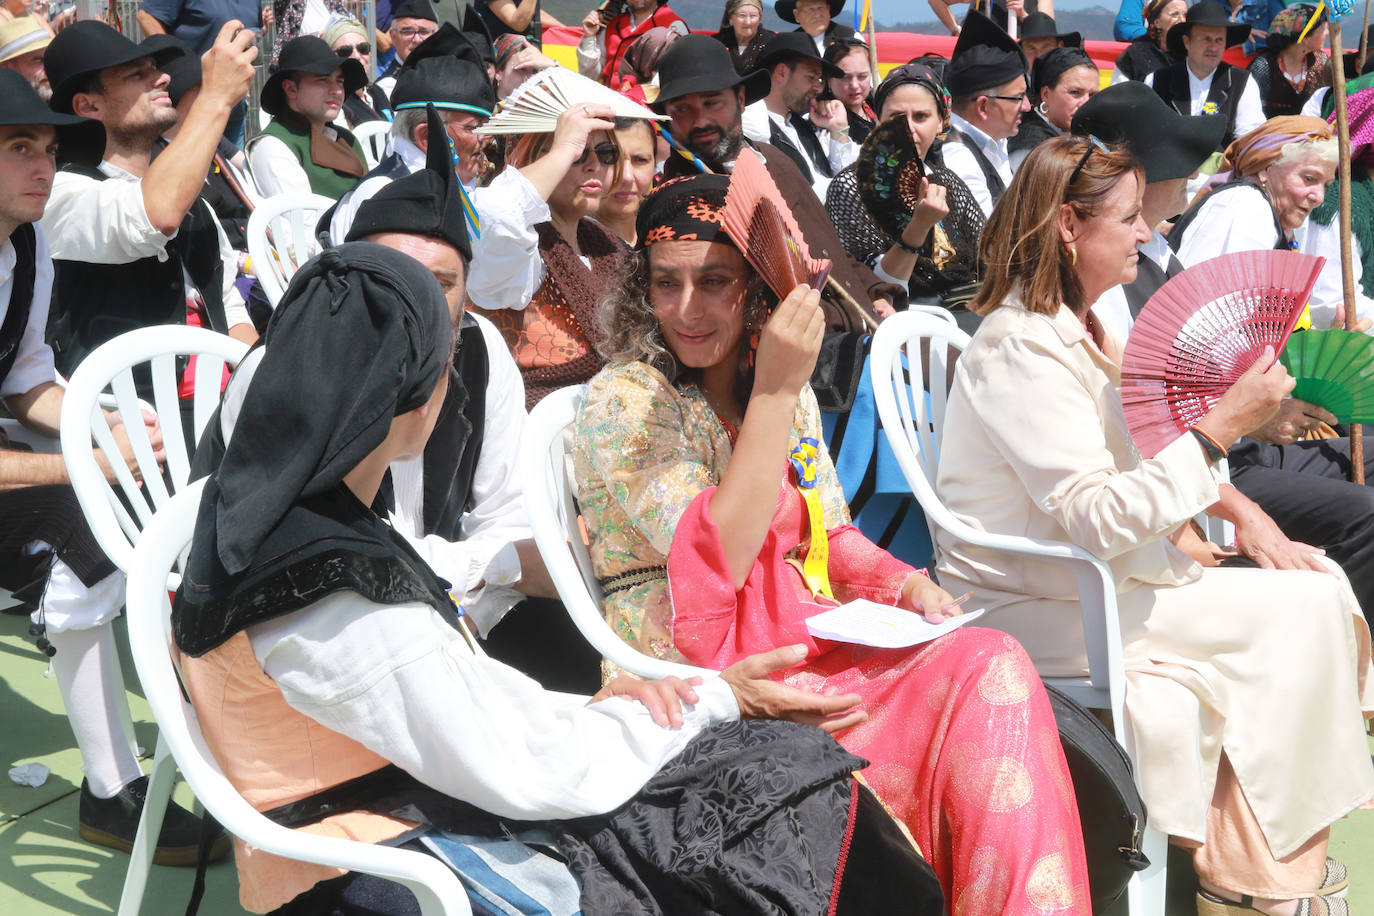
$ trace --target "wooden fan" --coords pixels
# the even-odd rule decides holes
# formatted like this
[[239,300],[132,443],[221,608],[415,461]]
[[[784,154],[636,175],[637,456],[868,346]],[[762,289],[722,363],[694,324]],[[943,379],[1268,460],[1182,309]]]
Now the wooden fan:
[[571,107],[581,104],[609,105],[617,118],[668,120],[666,116],[660,115],[602,84],[562,67],[549,67],[527,80],[501,104],[492,118],[473,132],[483,135],[545,133],[554,131],[559,116]]
[[724,208],[724,226],[726,232],[751,264],[779,297],[785,297],[798,285],[804,283],[817,290],[823,287],[832,265],[830,259],[812,259],[802,234],[760,156],[746,151],[737,159],[731,177]]
[[1338,329],[1304,331],[1293,335],[1279,358],[1297,382],[1291,396],[1322,407],[1331,412],[1340,423],[1374,424],[1374,339],[1363,333]]
[[1145,305],[1131,331],[1122,362],[1121,395],[1128,426],[1140,454],[1150,459],[1201,419],[1260,355],[1266,345],[1281,353],[1302,311],[1326,259],[1291,251],[1261,250],[1234,253],[1202,262],[1169,280]]

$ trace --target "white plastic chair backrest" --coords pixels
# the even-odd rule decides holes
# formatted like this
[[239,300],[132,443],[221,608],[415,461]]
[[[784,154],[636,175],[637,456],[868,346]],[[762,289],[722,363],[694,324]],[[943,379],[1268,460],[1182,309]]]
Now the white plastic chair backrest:
[[330,198],[314,194],[279,194],[266,199],[254,209],[248,220],[247,242],[253,268],[271,305],[277,306],[297,268],[321,251],[315,230],[320,214],[336,203]]
[[[178,395],[178,356],[195,355],[192,442],[197,442],[219,403],[223,370],[241,360],[249,348],[245,343],[207,329],[178,326],[155,326],[128,332],[102,345],[82,361],[68,383],[63,402],[60,432],[64,461],[84,515],[102,549],[116,566],[128,572],[134,544],[154,516],[189,479],[190,461]],[[119,455],[115,438],[100,399],[108,391],[114,397],[116,415],[123,423],[143,479],[141,488],[123,461],[112,462],[124,498],[123,502],[98,465],[92,442],[108,455]],[[151,374],[154,402],[166,454],[166,474],[159,471],[141,414],[146,405],[137,397],[134,370],[142,366]]]
[[228,831],[264,851],[297,860],[363,872],[398,880],[418,895],[424,916],[469,916],[471,909],[455,874],[440,861],[423,853],[297,832],[274,823],[252,808],[225,776],[206,743],[191,706],[184,700],[172,659],[177,658],[170,625],[170,606],[166,584],[174,568],[179,568],[189,548],[204,481],[187,486],[158,512],[134,551],[128,573],[127,620],[131,652],[141,684],[162,737],[195,796]]
[[362,146],[369,169],[375,168],[386,154],[392,126],[392,122],[384,120],[362,122],[350,130]]
[[646,678],[660,678],[670,675],[685,677],[695,675],[714,676],[714,672],[643,655],[624,641],[602,617],[602,595],[578,521],[578,510],[568,476],[565,451],[566,435],[585,396],[585,386],[575,386],[555,391],[541,400],[530,413],[521,444],[521,471],[526,509],[538,549],[557,591],[576,627],[593,647],[621,669]]

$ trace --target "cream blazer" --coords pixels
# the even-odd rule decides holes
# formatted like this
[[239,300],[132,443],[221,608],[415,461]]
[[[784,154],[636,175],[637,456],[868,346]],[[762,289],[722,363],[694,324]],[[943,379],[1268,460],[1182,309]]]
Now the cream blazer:
[[[937,490],[951,511],[975,529],[1076,543],[1110,564],[1119,594],[1144,584],[1174,586],[1197,580],[1202,568],[1167,541],[1166,536],[1219,498],[1219,477],[1191,436],[1183,436],[1152,459],[1143,460],[1131,440],[1119,396],[1119,347],[1109,337],[1105,354],[1066,305],[1053,316],[1031,313],[1014,297],[987,317],[957,364],[941,446]],[[940,577],[957,577],[977,592],[972,606],[988,608],[988,625],[1001,628],[1013,613],[1019,625],[1005,627],[1018,635],[1044,675],[1086,674],[1076,582],[1069,564],[1046,558],[1007,555],[958,541],[943,531],[937,535]],[[1038,624],[1023,635],[1026,613],[1034,613]]]

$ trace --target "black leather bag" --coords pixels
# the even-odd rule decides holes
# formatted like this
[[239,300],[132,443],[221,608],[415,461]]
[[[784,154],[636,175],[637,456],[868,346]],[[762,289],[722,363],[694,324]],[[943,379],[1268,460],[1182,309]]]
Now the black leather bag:
[[850,409],[858,391],[871,341],[870,334],[858,332],[833,332],[825,335],[810,382],[821,412],[844,413]]
[[1140,841],[1147,822],[1146,809],[1134,782],[1132,763],[1113,735],[1092,713],[1057,689],[1046,685],[1074,788],[1084,840],[1092,901],[1092,913],[1102,913],[1121,896],[1131,875],[1150,866],[1149,860],[1140,850]]

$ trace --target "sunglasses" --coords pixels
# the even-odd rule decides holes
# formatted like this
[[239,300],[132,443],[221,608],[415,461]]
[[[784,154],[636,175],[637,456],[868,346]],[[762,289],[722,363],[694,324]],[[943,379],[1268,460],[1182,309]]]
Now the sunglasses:
[[1095,136],[1090,134],[1087,138],[1088,143],[1087,148],[1070,175],[1068,185],[1072,185],[1082,171],[1094,151],[1109,155],[1110,151],[1104,143]]
[[367,42],[362,42],[355,45],[342,45],[335,48],[335,53],[341,58],[350,58],[354,51],[360,54],[365,55],[371,52],[371,44]]
[[603,165],[613,165],[619,160],[619,149],[613,142],[604,142],[593,147],[585,148],[579,157],[575,160],[574,165],[581,165],[586,162],[590,153],[595,153],[598,161]]

